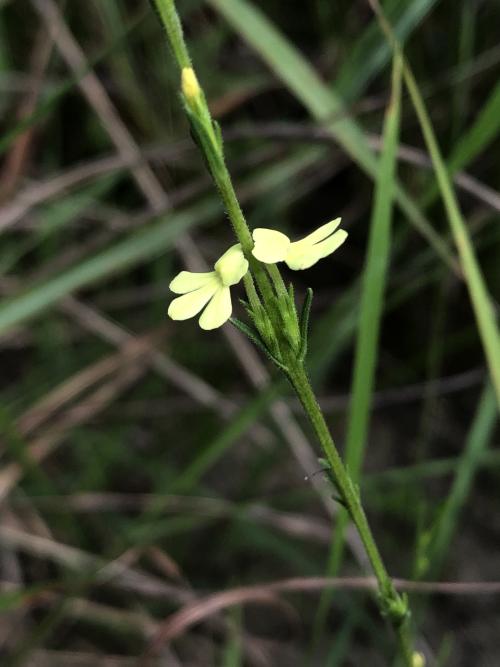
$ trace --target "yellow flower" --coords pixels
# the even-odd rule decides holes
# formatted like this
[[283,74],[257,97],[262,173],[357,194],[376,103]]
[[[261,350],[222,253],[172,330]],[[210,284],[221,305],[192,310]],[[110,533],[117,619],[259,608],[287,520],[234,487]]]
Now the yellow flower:
[[337,230],[342,218],[337,218],[319,228],[301,240],[293,242],[284,234],[278,231],[264,228],[258,228],[253,231],[254,247],[251,253],[260,261],[266,263],[273,263],[284,261],[291,270],[300,270],[309,268],[321,259],[331,254],[340,247],[347,237],[346,230]]
[[236,244],[227,250],[214,265],[214,271],[204,273],[180,272],[170,284],[170,290],[177,294],[183,295],[171,301],[167,314],[174,320],[185,320],[195,316],[204,308],[199,320],[199,324],[202,329],[209,330],[219,327],[229,319],[232,313],[230,286],[237,284],[248,271],[248,262],[242,253],[240,244]]

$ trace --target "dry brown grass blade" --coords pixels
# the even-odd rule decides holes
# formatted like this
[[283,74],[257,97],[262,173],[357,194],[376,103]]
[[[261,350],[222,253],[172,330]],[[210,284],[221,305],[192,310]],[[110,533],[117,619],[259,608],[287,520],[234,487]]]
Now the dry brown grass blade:
[[[233,128],[224,135],[228,138],[238,137],[279,139],[287,141],[301,141],[327,143],[336,146],[330,132],[323,127],[309,124],[282,122],[273,122],[250,126]],[[471,195],[479,201],[495,211],[500,211],[500,193],[463,170],[453,174],[453,181],[459,188]],[[397,152],[397,158],[400,162],[420,167],[427,170],[433,170],[433,164],[427,152],[419,148],[401,143]],[[367,143],[375,152],[381,152],[383,145],[381,135],[371,133],[367,135]]]
[[[110,404],[121,393],[127,389],[145,372],[146,368],[139,355],[122,371],[118,373],[95,391],[75,409],[57,419],[44,433],[28,444],[24,455],[31,463],[39,463],[44,459],[59,445],[64,441],[71,429],[86,422]],[[0,472],[0,500],[2,502],[22,477],[25,469],[21,464],[14,462],[5,466]],[[147,347],[142,350],[142,355],[147,354]]]
[[[242,520],[247,518],[251,521],[269,526],[292,537],[322,544],[329,544],[331,537],[331,528],[327,521],[314,516],[282,511],[257,503],[248,504],[243,511],[241,507],[220,498],[159,494],[81,493],[69,495],[44,496],[37,499],[37,507],[55,512],[95,513],[112,512],[146,511],[151,505],[165,513],[190,513],[200,516],[219,517],[223,518],[232,516],[236,511]],[[27,499],[12,499],[13,506],[20,510],[25,506]]]
[[[43,26],[36,34],[30,58],[31,86],[27,91],[20,104],[17,115],[19,120],[29,117],[35,110],[43,85],[46,69],[48,65],[53,46],[52,40],[48,35],[46,30]],[[7,200],[16,189],[19,181],[23,176],[31,155],[36,130],[36,126],[32,126],[18,136],[6,156],[0,177],[0,203]]]
[[[129,564],[121,557],[108,563],[102,558],[50,538],[37,535],[0,524],[0,542],[4,548],[19,551],[35,558],[45,560],[73,571],[81,575],[87,571],[93,584],[107,586],[155,600],[165,600],[178,605],[185,605],[196,599],[196,593],[185,586],[168,583],[162,579]],[[268,664],[255,642],[244,634],[242,638],[245,654],[252,658],[253,663],[262,667]],[[224,632],[226,628],[225,619],[218,619],[215,614],[207,622],[218,632]],[[26,599],[26,605],[38,604],[47,593],[48,587],[46,591],[36,593]],[[136,657],[133,664],[137,665]],[[148,632],[153,626],[149,625]]]
[[161,626],[139,665],[146,665],[149,658],[160,650],[167,643],[183,634],[186,630],[226,608],[251,602],[270,605],[282,605],[279,597],[270,588],[260,587],[255,587],[251,594],[239,589],[225,591],[187,605],[179,611],[171,615]]
[[[38,182],[28,185],[18,194],[14,200],[0,209],[0,231],[17,223],[36,206],[54,198],[68,190],[100,176],[130,167],[130,161],[119,155],[107,155],[88,161]],[[267,138],[271,140],[310,141],[329,144],[334,151],[334,144],[330,134],[324,128],[302,124],[284,123],[263,123],[258,125],[231,128],[224,133],[225,140],[245,138]],[[453,180],[457,186],[494,211],[500,211],[500,193],[466,172],[461,171],[453,175]],[[163,163],[178,162],[181,157],[192,152],[193,146],[184,140],[173,144],[138,148],[141,157],[133,166],[138,166],[146,162],[152,163],[158,161]],[[426,152],[421,149],[401,143],[397,157],[400,162],[431,170],[432,164]],[[381,150],[382,143],[380,135],[370,134],[367,138],[369,145],[377,152]],[[173,192],[170,198],[171,204],[176,206],[185,199]],[[145,216],[140,216],[135,224],[139,224]]]
[[194,599],[194,593],[182,587],[170,584],[139,569],[131,567],[117,560],[110,562],[79,549],[48,538],[0,525],[0,540],[6,547],[17,550],[39,559],[47,560],[75,572],[95,574],[96,583],[112,586],[133,592],[148,598],[159,599],[166,599],[181,604],[185,604]]
[[[71,618],[78,620],[88,620],[92,623],[111,627],[119,632],[129,633],[133,632],[145,639],[151,639],[157,630],[159,624],[143,611],[130,611],[125,609],[117,608],[84,598],[65,599],[65,613]],[[62,600],[61,594],[51,591],[45,591],[35,599],[36,605],[49,606]]]
[[[148,365],[159,375],[184,392],[201,405],[212,409],[224,418],[229,418],[239,409],[238,405],[227,398],[212,386],[196,375],[180,365],[172,361],[166,354],[151,345],[147,359]],[[67,298],[62,302],[61,307],[64,312],[72,317],[82,328],[95,334],[113,345],[120,346],[134,339],[133,335],[95,309],[73,298]],[[256,424],[251,430],[251,435],[258,444],[268,444],[272,437],[267,428]]]
[[[169,199],[162,187],[147,164],[141,164],[141,156],[138,148],[125,125],[121,120],[114,106],[101,83],[92,71],[80,77],[79,86],[89,102],[93,107],[99,110],[98,116],[107,133],[117,147],[121,155],[128,163],[139,186],[154,208],[164,209]],[[40,14],[46,26],[63,57],[75,75],[80,75],[85,71],[87,63],[84,53],[70,32],[54,0],[32,0],[32,4]]]
[[[267,584],[240,587],[213,594],[189,603],[166,619],[148,650],[147,655],[155,654],[163,645],[180,636],[190,628],[214,614],[232,606],[275,601],[278,594],[302,592],[309,593],[319,592],[328,587],[338,590],[376,591],[376,580],[372,577],[348,577],[342,578],[312,577],[310,578],[293,578],[271,582]],[[500,581],[488,582],[419,582],[395,578],[394,583],[398,590],[416,593],[454,595],[500,595]]]
[[[0,209],[0,231],[10,227],[19,221],[36,206],[40,205],[58,196],[71,189],[82,185],[86,182],[104,175],[130,167],[130,160],[125,158],[121,155],[106,155],[101,157],[78,164],[74,167],[67,169],[48,178],[26,186],[17,196],[14,200]],[[186,142],[179,142],[171,145],[141,150],[140,157],[134,162],[134,166],[140,166],[147,161],[153,161],[157,159],[163,162],[177,161],[182,153],[189,148]]]
[[125,366],[144,356],[155,342],[164,336],[165,331],[148,334],[124,341],[120,351],[94,363],[76,373],[56,387],[22,415],[17,422],[17,430],[20,435],[27,436],[34,432],[40,425],[49,420],[66,405],[83,394],[94,385],[103,380]]

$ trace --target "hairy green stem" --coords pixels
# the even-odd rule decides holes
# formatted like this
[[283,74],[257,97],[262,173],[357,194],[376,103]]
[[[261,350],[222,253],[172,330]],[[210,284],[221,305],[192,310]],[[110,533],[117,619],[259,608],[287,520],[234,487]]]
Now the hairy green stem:
[[[192,122],[192,131],[205,158],[210,172],[220,194],[225,209],[244,254],[247,258],[264,302],[270,311],[270,317],[274,324],[279,325],[271,306],[274,296],[273,287],[263,266],[252,257],[251,252],[253,245],[253,240],[235,192],[231,177],[227,168],[218,127],[213,120],[202,89],[196,90],[191,89],[191,97],[183,91],[186,110]],[[181,23],[173,0],[154,0],[160,18],[165,28],[173,54],[181,72],[190,68],[198,86],[187,47],[184,38]],[[247,289],[247,296],[251,299]]]
[[[176,60],[184,76],[189,68],[187,81],[183,81],[183,97],[192,126],[193,133],[204,156],[238,240],[250,264],[250,272],[243,280],[253,314],[262,310],[275,344],[272,354],[278,351],[281,356],[279,365],[290,381],[313,427],[329,466],[332,482],[337,489],[340,501],[345,507],[358,531],[378,584],[378,599],[382,614],[389,620],[397,635],[401,657],[406,667],[414,667],[414,657],[409,622],[409,610],[406,598],[398,594],[386,569],[373,536],[363,509],[359,492],[343,462],[335,445],[313,391],[299,352],[299,340],[294,339],[293,331],[300,332],[294,305],[290,306],[293,295],[289,295],[277,265],[268,265],[267,269],[252,256],[253,238],[240,206],[225,162],[220,131],[211,116],[203,93],[196,79],[182,32],[182,27],[176,11],[174,0],[154,0],[160,17],[164,25]],[[261,301],[253,283],[252,273],[262,297]],[[293,333],[286,336],[287,331]]]
[[182,26],[173,0],[155,0],[154,3],[158,12],[161,22],[167,33],[168,39],[176,60],[180,68],[191,67],[191,61],[187,47],[184,40]]
[[362,504],[358,487],[354,484],[343,462],[331,435],[303,364],[295,363],[289,367],[289,379],[309,419],[333,474],[340,499],[345,506],[358,532],[378,583],[379,602],[383,615],[388,618],[396,633],[401,655],[408,667],[412,667],[414,654],[409,623],[409,611],[406,599],[398,594],[384,564],[366,517]]

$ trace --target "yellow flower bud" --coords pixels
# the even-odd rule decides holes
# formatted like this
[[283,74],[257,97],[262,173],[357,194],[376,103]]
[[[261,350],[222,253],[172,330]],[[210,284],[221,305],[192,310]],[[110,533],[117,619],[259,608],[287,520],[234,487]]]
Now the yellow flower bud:
[[191,67],[184,67],[182,70],[181,83],[182,87],[182,91],[188,102],[195,101],[199,97],[200,93],[200,87],[196,75],[194,71]]
[[425,667],[426,662],[424,657],[422,653],[418,652],[414,652],[412,662],[413,660],[413,667]]

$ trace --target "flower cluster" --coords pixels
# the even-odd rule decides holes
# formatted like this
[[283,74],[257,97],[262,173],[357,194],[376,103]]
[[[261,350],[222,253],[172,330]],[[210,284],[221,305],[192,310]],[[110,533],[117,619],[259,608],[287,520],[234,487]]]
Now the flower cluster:
[[[215,264],[213,272],[197,273],[181,271],[170,284],[170,291],[182,295],[171,302],[167,313],[173,320],[184,320],[195,316],[203,310],[198,322],[202,329],[209,330],[219,327],[231,317],[232,311],[230,288],[241,280],[248,270],[248,263],[243,254],[240,244],[236,244],[224,253]],[[321,259],[329,255],[339,248],[347,237],[347,232],[338,228],[342,219],[338,218],[319,228],[299,241],[293,242],[283,233],[272,229],[258,228],[253,231],[254,246],[251,253],[258,260],[266,264],[272,264],[284,261],[291,270],[301,270],[309,268]]]

